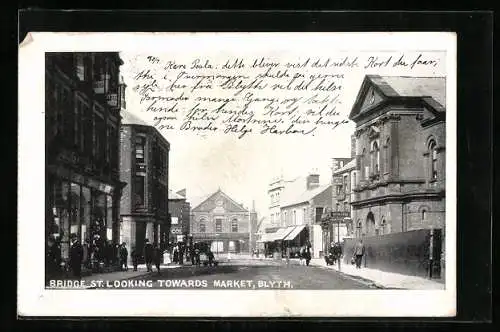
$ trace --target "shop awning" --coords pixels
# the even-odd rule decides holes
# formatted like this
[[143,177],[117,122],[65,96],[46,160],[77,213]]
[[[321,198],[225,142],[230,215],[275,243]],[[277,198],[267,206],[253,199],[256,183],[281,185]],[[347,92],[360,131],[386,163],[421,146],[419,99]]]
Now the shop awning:
[[300,233],[305,227],[305,225],[299,225],[301,226],[297,226],[283,239],[286,241],[293,241]]
[[294,226],[289,226],[291,227],[286,227],[278,229],[275,233],[272,233],[273,236],[271,237],[269,241],[277,241],[282,240],[296,227]]

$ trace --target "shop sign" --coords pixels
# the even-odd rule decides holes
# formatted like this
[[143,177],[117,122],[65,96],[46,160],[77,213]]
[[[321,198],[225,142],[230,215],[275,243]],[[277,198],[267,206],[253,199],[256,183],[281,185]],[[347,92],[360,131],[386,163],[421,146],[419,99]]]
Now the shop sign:
[[338,220],[336,219],[341,219],[350,217],[350,211],[332,211],[330,215],[333,219]]
[[112,107],[118,107],[118,95],[117,93],[113,93],[111,94],[107,94],[106,98],[107,100],[108,105]]
[[343,177],[337,176],[338,177],[334,177],[333,180],[333,184],[336,185],[343,185]]
[[104,88],[105,84],[104,80],[97,80],[93,82],[93,89],[96,94],[104,94]]

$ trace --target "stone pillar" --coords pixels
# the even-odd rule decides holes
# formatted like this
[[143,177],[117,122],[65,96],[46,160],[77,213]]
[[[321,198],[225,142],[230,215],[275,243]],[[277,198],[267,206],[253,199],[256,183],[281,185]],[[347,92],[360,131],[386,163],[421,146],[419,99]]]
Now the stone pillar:
[[154,226],[152,222],[147,222],[146,225],[146,237],[152,245],[154,243],[153,240],[153,238]]
[[121,224],[120,235],[120,243],[125,242],[128,253],[128,265],[132,266],[132,259],[131,255],[132,253],[132,249],[136,244],[136,225],[132,218],[128,217],[124,217]]

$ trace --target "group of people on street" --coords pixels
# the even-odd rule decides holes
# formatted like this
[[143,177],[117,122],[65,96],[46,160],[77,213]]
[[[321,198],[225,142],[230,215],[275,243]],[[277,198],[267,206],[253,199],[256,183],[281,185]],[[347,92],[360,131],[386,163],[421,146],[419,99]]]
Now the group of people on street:
[[[146,264],[147,272],[153,272],[153,263],[156,268],[159,275],[161,274],[160,267],[163,261],[163,251],[156,242],[153,246],[148,239],[145,239],[145,243],[143,253],[144,251],[144,259]],[[136,252],[135,252],[133,257],[134,271],[137,271],[137,266],[139,258]]]
[[[82,266],[96,273],[103,272],[103,268],[114,268],[124,271],[128,271],[128,250],[125,242],[113,245],[107,241],[102,241],[97,235],[92,241],[87,238],[83,244],[79,241],[77,234],[70,234],[69,259],[66,261],[62,259],[61,248],[61,244],[59,240],[51,237],[48,241],[48,247],[46,255],[46,276],[48,279],[61,277],[66,272],[70,272],[74,278],[80,279],[82,275]],[[160,266],[163,260],[163,252],[157,244],[151,245],[146,238],[143,252],[148,272],[152,272],[152,264],[154,263],[157,269],[160,274]],[[134,272],[136,271],[141,255],[133,246],[131,254]]]
[[332,242],[328,251],[327,255],[325,255],[325,260],[327,265],[332,265],[339,261],[341,259],[342,255],[342,247],[340,243],[338,242]]

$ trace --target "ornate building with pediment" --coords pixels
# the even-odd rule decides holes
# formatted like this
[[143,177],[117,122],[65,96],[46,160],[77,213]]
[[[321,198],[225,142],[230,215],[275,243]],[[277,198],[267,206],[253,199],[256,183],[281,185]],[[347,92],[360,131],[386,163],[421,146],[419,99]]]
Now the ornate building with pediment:
[[356,123],[356,167],[357,171],[352,180],[354,195],[351,201],[356,237],[378,235],[427,228],[440,228],[444,230],[445,222],[445,122],[446,118],[445,77],[410,77],[367,75],[363,81],[349,118]]
[[251,215],[256,213],[250,211],[219,189],[201,202],[192,208],[191,213],[191,234],[194,243],[199,242],[206,242],[211,246],[211,250],[215,253],[248,253],[251,248],[251,243],[252,239],[251,232]]

